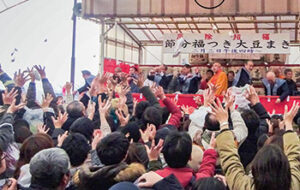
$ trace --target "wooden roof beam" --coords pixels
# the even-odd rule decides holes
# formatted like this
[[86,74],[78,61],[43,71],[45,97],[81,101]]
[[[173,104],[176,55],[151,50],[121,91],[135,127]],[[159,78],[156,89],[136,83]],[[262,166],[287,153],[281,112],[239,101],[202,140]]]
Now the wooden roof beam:
[[[259,33],[258,26],[259,25],[255,22],[254,23],[254,25],[256,33]],[[256,22],[257,21],[255,15],[253,18],[254,22],[255,20]]]
[[[149,32],[155,40],[158,40],[155,35],[154,35],[150,29],[148,30]],[[144,25],[147,30],[148,28],[146,24],[145,23]],[[141,18],[140,19],[141,21]]]
[[[233,33],[235,33],[234,27],[232,23],[229,23],[229,24],[231,28]],[[231,20],[230,17],[227,17],[228,20]]]
[[[295,23],[299,22],[295,19],[291,20],[259,20],[255,19],[257,20],[217,20],[213,22],[216,24],[220,24],[235,23],[239,24],[256,23],[272,23],[270,24],[277,23]],[[163,21],[142,21],[140,22],[136,21],[130,22],[132,21],[121,21],[117,23],[119,24],[133,25],[142,24],[188,24],[186,23],[192,24],[195,22],[191,21],[164,21],[164,19],[162,17]],[[205,21],[201,21],[201,24],[211,24],[211,21],[207,21],[203,20]],[[108,20],[107,22],[106,20],[106,24],[114,24],[114,21],[112,21]]]
[[[146,28],[149,30],[164,30],[162,31],[169,30],[176,30],[179,28],[173,27],[169,27],[167,28]],[[277,28],[280,30],[295,30],[295,27],[279,27],[281,28]],[[133,30],[143,30],[143,28],[135,27],[128,27],[128,29]],[[239,30],[258,30],[254,27],[255,28],[248,27],[250,28],[239,28]],[[230,27],[228,28],[219,28],[217,29],[221,31],[224,30],[232,30],[232,28]],[[275,30],[275,28],[258,28],[261,30]],[[190,30],[190,28],[188,27],[183,27],[185,28],[181,28],[179,29],[184,31],[186,30]],[[208,28],[198,28],[201,30],[212,30],[212,28],[210,27]]]
[[[178,24],[175,23],[175,25],[177,29],[181,34],[182,32],[180,28],[179,28]],[[175,19],[171,17],[171,19],[174,23],[175,21],[173,20]]]
[[192,20],[194,25],[195,25],[196,28],[199,33],[201,33],[201,32],[195,20],[194,21],[194,17],[191,17]]
[[[188,26],[190,29],[192,33],[194,33],[193,29],[191,27],[189,23]],[[185,18],[186,23],[187,21],[187,19]]]
[[298,37],[299,39],[299,30],[300,20],[300,16],[298,16],[300,15],[296,16],[296,18],[298,21],[295,25],[295,41],[298,42],[299,42]]
[[[159,29],[163,36],[164,32],[164,31],[160,29],[159,25],[157,24],[154,25]],[[152,19],[153,21],[153,18]]]
[[[146,33],[148,32],[144,32],[146,31],[142,28],[141,27],[140,24],[137,24],[137,26],[141,29],[143,30],[142,31],[147,38],[151,41],[152,40],[151,37]],[[132,20],[136,21],[133,17]]]
[[[237,28],[237,23],[233,23],[233,25],[235,29],[236,33],[239,33],[238,26]],[[235,16],[234,18],[232,15],[231,20],[235,21]]]

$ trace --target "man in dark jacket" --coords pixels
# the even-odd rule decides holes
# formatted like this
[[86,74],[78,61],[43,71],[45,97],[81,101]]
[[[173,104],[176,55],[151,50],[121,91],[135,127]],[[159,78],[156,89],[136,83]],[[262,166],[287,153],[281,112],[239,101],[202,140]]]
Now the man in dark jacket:
[[82,73],[82,77],[83,77],[85,81],[85,85],[80,88],[77,90],[79,93],[79,94],[83,92],[88,91],[88,88],[91,87],[91,84],[93,80],[95,77],[95,76],[91,74],[91,72],[87,70],[83,70]]
[[252,83],[251,71],[253,70],[254,64],[252,61],[249,61],[245,63],[244,67],[240,69],[238,73],[236,74],[233,84],[233,86],[240,87],[242,87],[246,85],[247,84],[251,85]]
[[134,181],[142,174],[139,174],[140,171],[137,167],[135,171],[129,172],[127,176],[118,175],[121,171],[124,172],[128,166],[123,160],[124,160],[127,154],[129,146],[129,142],[127,138],[122,134],[118,132],[113,132],[102,139],[98,144],[96,150],[101,163],[106,166],[100,167],[95,167],[89,168],[85,166],[74,176],[78,175],[78,181],[74,181],[78,186],[79,189],[100,190],[106,190],[121,180],[124,181]]
[[266,75],[266,79],[265,77],[262,81],[265,89],[265,95],[270,96],[280,96],[276,101],[276,103],[279,103],[286,99],[286,98],[289,94],[289,90],[286,81],[275,77],[275,73],[271,71],[269,71]]
[[191,71],[191,67],[190,65],[186,65],[182,68],[181,73],[181,74],[178,78],[178,82],[181,88],[181,93],[186,94],[194,94],[198,91],[199,83],[200,79],[201,81],[201,77],[199,73],[193,74]]
[[168,67],[164,64],[160,66],[155,68],[155,75],[148,75],[148,79],[153,81],[157,84],[158,84],[163,87],[164,91],[167,92],[168,88],[169,85],[173,77],[173,75],[171,74],[167,74]]
[[285,76],[285,80],[288,86],[289,90],[289,94],[290,96],[294,96],[296,94],[297,90],[297,86],[296,82],[292,79],[293,75],[293,73],[291,69],[286,69],[284,72]]

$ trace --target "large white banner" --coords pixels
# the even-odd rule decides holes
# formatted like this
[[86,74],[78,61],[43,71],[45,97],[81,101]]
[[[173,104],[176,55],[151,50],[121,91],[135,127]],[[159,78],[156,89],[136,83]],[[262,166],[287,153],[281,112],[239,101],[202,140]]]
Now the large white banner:
[[245,54],[243,53],[252,54],[289,54],[290,52],[289,46],[290,40],[290,36],[288,33],[274,34],[265,33],[253,34],[235,34],[231,35],[227,34],[217,34],[207,33],[195,34],[191,33],[179,34],[173,34],[164,34],[163,39],[163,53],[171,53],[175,54],[179,52],[184,53],[198,53],[207,54],[222,53]]

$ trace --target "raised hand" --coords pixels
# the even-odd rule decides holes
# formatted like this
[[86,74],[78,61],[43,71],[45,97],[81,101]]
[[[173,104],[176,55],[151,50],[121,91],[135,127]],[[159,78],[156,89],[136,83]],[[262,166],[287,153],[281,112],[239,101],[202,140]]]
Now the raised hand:
[[45,67],[46,66],[42,67],[41,65],[35,65],[34,67],[38,72],[39,73],[41,78],[43,79],[46,78]]
[[19,71],[14,73],[14,77],[15,85],[18,87],[23,87],[26,82],[30,80],[27,75],[25,78],[24,73],[25,72],[21,72],[20,68]]
[[147,173],[146,173],[141,176],[138,180],[138,187],[142,188],[143,187],[151,187],[158,182],[164,178],[162,177],[156,173],[152,171]]
[[102,100],[101,96],[98,97],[99,109],[99,113],[105,115],[107,113],[111,106],[111,101],[109,100],[102,102]]
[[57,141],[57,146],[60,147],[61,147],[64,141],[68,136],[68,131],[65,131],[65,133],[61,135],[58,136]]
[[53,116],[51,117],[54,125],[56,129],[57,128],[61,128],[68,118],[68,114],[67,113],[61,114],[63,113],[59,112],[57,117],[56,120]]
[[31,69],[27,67],[27,70],[23,72],[25,73],[27,73],[29,74],[25,77],[29,76],[31,81],[31,82],[35,82],[36,76],[35,78],[34,68],[31,68]]
[[157,97],[162,100],[166,98],[163,88],[160,86],[156,86],[154,89],[154,93],[156,96]]
[[213,132],[211,136],[209,148],[211,149],[215,149],[216,145],[215,132]]
[[233,95],[231,90],[227,90],[227,91],[224,97],[225,102],[225,106],[228,107],[232,112],[234,109],[235,96]]
[[299,107],[299,102],[294,101],[291,109],[288,112],[288,107],[289,106],[285,105],[284,119],[284,123],[285,123],[286,130],[293,130],[293,120],[297,113],[298,113]]
[[133,113],[132,111],[133,115],[135,115],[136,109],[137,103],[138,105],[138,101],[135,97],[133,100]]
[[18,93],[17,89],[13,89],[9,92],[8,93],[7,88],[2,95],[3,104],[5,105],[9,105],[12,104],[13,100],[17,97]]
[[122,97],[126,97],[127,93],[130,92],[130,88],[131,90],[130,86],[123,86],[125,87],[121,87],[121,89],[119,93],[119,96]]
[[251,85],[248,89],[248,95],[247,93],[246,98],[250,101],[251,105],[255,105],[260,102],[258,95],[256,92],[254,87],[252,86]]
[[95,112],[96,103],[92,101],[89,101],[88,106],[86,110],[86,113],[89,119],[92,120],[93,120]]
[[7,113],[11,113],[12,114],[21,109],[25,106],[25,103],[21,103],[17,105],[16,104],[16,99],[14,99],[9,107],[8,106]]
[[98,130],[99,132],[94,133],[93,137],[94,137],[92,142],[91,145],[92,150],[96,150],[96,148],[98,144],[101,140],[103,136],[102,132],[100,131],[102,130]]
[[200,107],[203,103],[201,99],[201,96],[198,96],[194,97],[194,100],[198,107]]
[[[212,108],[212,113],[216,118],[217,121],[219,121],[220,125],[222,125],[222,123],[228,122],[228,113],[227,108],[224,109],[219,99],[217,97],[217,104],[216,102],[212,102],[212,104],[210,104],[211,110]],[[228,128],[228,125],[224,125],[224,126],[220,126],[221,130],[223,128]]]
[[187,106],[183,105],[182,104],[181,109],[184,113],[185,114],[190,115],[194,112],[193,111],[192,107]]
[[50,128],[47,129],[46,125],[38,125],[37,129],[38,133],[48,134],[47,133],[49,132]]
[[[150,142],[148,141],[154,139],[155,135],[155,133],[153,137],[153,132],[155,128],[156,127],[152,124],[147,124],[147,127],[145,131],[143,131],[140,129],[139,129],[141,136],[141,137],[144,143]],[[156,131],[155,132],[156,134]]]
[[163,146],[164,140],[160,139],[157,145],[155,147],[155,141],[154,139],[152,140],[151,149],[150,147],[149,149],[147,145],[145,145],[149,160],[150,161],[158,160],[160,154],[163,148]]
[[121,110],[119,109],[115,111],[116,114],[120,122],[120,126],[124,127],[125,126],[126,126],[129,121],[130,117],[129,113],[126,117],[125,117]]
[[73,87],[72,83],[68,82],[66,82],[65,87],[67,94],[71,94],[72,87]]
[[43,95],[42,104],[39,106],[45,111],[49,108],[50,104],[51,103],[53,99],[52,95],[48,93],[45,98]]

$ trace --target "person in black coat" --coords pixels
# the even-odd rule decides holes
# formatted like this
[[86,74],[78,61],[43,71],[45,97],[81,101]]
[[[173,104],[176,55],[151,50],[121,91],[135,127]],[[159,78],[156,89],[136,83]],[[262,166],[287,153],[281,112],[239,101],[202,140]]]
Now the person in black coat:
[[284,72],[285,76],[285,80],[288,86],[289,92],[290,97],[291,96],[294,96],[296,94],[297,90],[297,85],[295,81],[293,81],[292,76],[293,78],[293,73],[291,69],[286,69]]
[[251,71],[253,70],[254,64],[252,61],[247,61],[244,66],[244,67],[239,70],[235,77],[233,84],[233,86],[240,87],[242,87],[246,85],[247,84],[251,85],[252,83]]
[[199,87],[199,83],[201,80],[201,76],[198,72],[195,74],[193,74],[191,70],[191,66],[186,64],[182,69],[181,71],[181,75],[179,76],[178,77],[178,83],[181,88],[181,93],[186,94],[193,94],[197,93]]

